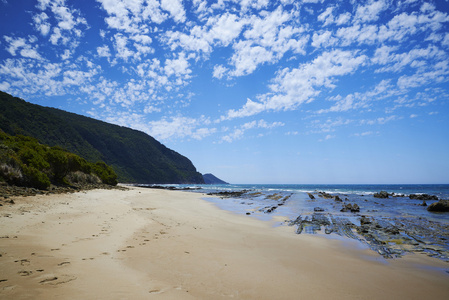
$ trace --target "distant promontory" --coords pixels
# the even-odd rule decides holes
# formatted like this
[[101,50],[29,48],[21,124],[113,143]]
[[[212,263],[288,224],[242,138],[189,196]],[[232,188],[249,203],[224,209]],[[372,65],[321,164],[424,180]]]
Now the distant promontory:
[[213,175],[214,174],[206,173],[208,174],[203,174],[204,183],[207,184],[230,184],[220,179]]

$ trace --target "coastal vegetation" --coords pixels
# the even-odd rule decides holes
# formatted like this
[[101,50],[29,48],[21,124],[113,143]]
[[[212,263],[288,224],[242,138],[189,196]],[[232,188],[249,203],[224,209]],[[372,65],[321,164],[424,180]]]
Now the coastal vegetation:
[[32,137],[21,135],[12,136],[0,130],[0,181],[12,185],[29,187],[43,190],[49,188],[51,184],[62,185],[85,184],[85,183],[94,184],[104,183],[110,185],[117,185],[117,175],[112,168],[107,165],[103,162],[92,163],[77,155],[67,151],[58,146],[51,147],[38,142],[38,140]]
[[113,169],[119,182],[159,184],[168,183],[204,183],[203,177],[196,169],[189,159],[166,147],[152,137],[142,132],[128,128],[111,124],[83,116],[53,108],[32,104],[0,91],[0,128],[6,133],[14,136],[19,134],[36,138],[40,143],[49,145],[50,147],[59,146],[83,158],[89,162],[103,161]]

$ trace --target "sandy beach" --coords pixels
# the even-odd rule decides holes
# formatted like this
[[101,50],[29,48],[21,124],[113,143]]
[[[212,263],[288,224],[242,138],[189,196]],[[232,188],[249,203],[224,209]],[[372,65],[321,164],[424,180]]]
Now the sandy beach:
[[449,264],[420,254],[411,254],[399,259],[386,261],[372,251],[359,246],[354,242],[307,235],[296,235],[290,226],[275,226],[270,222],[221,210],[203,198],[203,194],[131,187],[128,191],[114,190],[95,190],[71,194],[14,198],[15,204],[4,204],[0,209],[0,299],[245,299],[447,299],[449,291]]

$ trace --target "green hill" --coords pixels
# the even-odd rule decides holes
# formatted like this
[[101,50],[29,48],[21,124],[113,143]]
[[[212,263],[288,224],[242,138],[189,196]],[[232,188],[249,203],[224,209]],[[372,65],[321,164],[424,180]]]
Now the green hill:
[[150,136],[140,131],[107,123],[87,117],[52,108],[35,105],[0,91],[0,129],[11,135],[20,134],[36,138],[41,143],[53,146],[59,146],[82,157],[91,162],[105,161],[117,173],[119,182],[151,183],[204,183],[202,176],[195,168],[189,159],[166,147]]

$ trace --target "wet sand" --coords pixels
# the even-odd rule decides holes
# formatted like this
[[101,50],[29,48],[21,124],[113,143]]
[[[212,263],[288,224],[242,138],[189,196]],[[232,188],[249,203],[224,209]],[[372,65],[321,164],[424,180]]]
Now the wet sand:
[[273,227],[273,223],[225,211],[202,199],[203,195],[196,193],[138,188],[132,188],[128,191],[110,190],[97,190],[64,195],[39,196],[14,199],[15,204],[4,204],[0,209],[0,299],[260,299],[447,299],[449,292],[449,264],[420,254],[411,254],[397,260],[385,260],[371,250],[358,247],[356,242],[328,239],[316,236],[296,235],[293,228],[287,226]]

